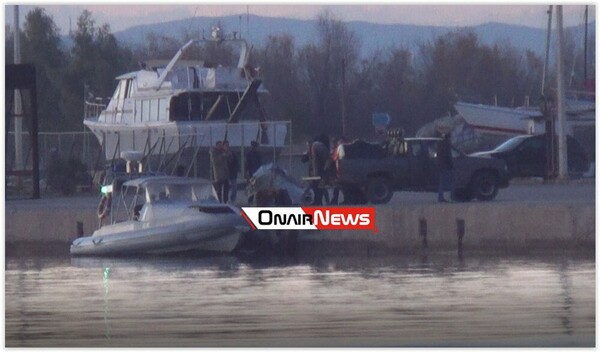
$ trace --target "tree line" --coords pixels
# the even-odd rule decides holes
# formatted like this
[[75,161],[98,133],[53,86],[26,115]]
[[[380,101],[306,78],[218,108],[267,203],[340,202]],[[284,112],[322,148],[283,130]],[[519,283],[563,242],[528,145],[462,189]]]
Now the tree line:
[[[265,104],[267,116],[275,120],[291,120],[296,142],[320,133],[340,136],[345,118],[347,138],[368,137],[374,133],[370,116],[375,112],[388,112],[392,119],[391,126],[403,128],[409,135],[434,119],[454,113],[453,104],[458,100],[505,106],[517,106],[523,104],[526,96],[533,105],[539,101],[544,60],[530,50],[517,50],[508,43],[484,45],[471,30],[458,30],[419,44],[417,51],[403,47],[391,47],[363,56],[359,38],[345,23],[327,11],[317,17],[316,28],[318,33],[313,42],[298,48],[292,36],[286,34],[270,36],[251,52],[250,63],[259,68],[270,95]],[[22,62],[35,64],[37,71],[40,131],[81,131],[83,127],[83,102],[88,86],[95,96],[110,97],[116,85],[115,76],[139,69],[139,63],[150,59],[171,57],[188,39],[200,37],[200,32],[187,31],[178,38],[166,37],[156,33],[149,34],[144,45],[134,48],[123,46],[118,42],[107,24],[98,25],[89,11],[83,11],[70,38],[72,42],[68,47],[61,39],[59,30],[50,15],[39,7],[28,12],[21,32]],[[215,45],[189,52],[187,56],[200,55],[205,62],[235,61],[233,49],[225,45]],[[566,60],[565,67],[573,67],[571,82],[580,83],[582,74],[574,60],[580,59],[582,50],[570,39],[569,44],[573,57]],[[13,28],[7,27],[5,41],[6,64],[13,61]]]

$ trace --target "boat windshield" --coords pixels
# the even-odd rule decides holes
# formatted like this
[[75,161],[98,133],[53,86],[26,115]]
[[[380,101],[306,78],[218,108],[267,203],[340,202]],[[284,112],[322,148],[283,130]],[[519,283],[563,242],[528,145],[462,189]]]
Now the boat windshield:
[[521,143],[524,139],[529,138],[529,136],[518,136],[510,139],[501,144],[494,149],[495,152],[505,152],[513,149]]
[[161,202],[193,202],[202,200],[213,199],[213,192],[212,185],[208,184],[156,184],[146,186],[146,202],[154,203]]

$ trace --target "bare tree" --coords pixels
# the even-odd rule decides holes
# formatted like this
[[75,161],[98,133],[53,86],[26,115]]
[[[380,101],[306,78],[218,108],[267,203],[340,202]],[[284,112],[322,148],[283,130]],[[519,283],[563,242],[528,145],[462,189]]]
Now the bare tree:
[[342,95],[342,71],[344,71],[347,79],[356,73],[356,66],[360,48],[360,44],[355,34],[349,29],[345,23],[333,17],[330,12],[326,12],[317,17],[317,42],[306,46],[300,50],[300,59],[302,70],[302,78],[310,95],[311,116],[309,120],[311,124],[320,126],[323,132],[331,134],[341,134],[342,128],[341,103]]

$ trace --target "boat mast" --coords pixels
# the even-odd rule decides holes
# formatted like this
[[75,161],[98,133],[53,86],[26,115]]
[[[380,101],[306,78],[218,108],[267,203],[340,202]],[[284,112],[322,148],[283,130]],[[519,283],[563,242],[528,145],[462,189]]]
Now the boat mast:
[[566,149],[565,118],[566,116],[565,97],[564,85],[563,58],[564,34],[563,29],[563,13],[562,5],[557,5],[557,21],[558,39],[557,62],[557,97],[558,109],[557,124],[558,150],[558,178],[564,180],[568,178],[567,162],[568,164]]

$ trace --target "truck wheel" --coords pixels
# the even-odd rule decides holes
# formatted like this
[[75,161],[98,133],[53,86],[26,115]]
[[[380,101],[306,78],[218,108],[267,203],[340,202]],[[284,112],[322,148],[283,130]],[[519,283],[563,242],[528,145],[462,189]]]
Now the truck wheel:
[[454,190],[453,199],[454,200],[458,202],[467,202],[472,201],[473,197],[469,189],[463,188],[459,188]]
[[386,178],[379,177],[375,177],[369,179],[367,186],[366,193],[367,198],[371,203],[376,204],[384,204],[389,202],[393,195],[393,192],[390,183]]
[[496,196],[499,190],[498,183],[495,176],[488,172],[484,172],[476,175],[473,180],[471,186],[471,194],[479,200],[482,201],[488,201],[493,200]]
[[343,196],[344,200],[342,204],[345,205],[362,205],[368,202],[363,191],[359,187],[355,186],[348,186],[343,188]]

